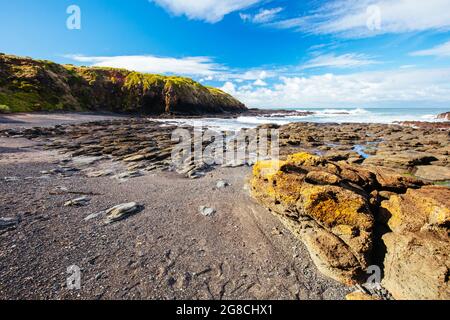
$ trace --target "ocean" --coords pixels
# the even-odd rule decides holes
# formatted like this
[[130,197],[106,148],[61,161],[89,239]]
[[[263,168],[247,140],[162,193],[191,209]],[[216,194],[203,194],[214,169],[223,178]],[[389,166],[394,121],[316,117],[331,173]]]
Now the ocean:
[[244,128],[253,128],[262,124],[271,123],[282,125],[294,122],[336,123],[380,123],[387,124],[399,121],[423,121],[430,122],[443,121],[436,118],[438,114],[450,111],[450,106],[447,108],[416,108],[351,108],[295,108],[290,110],[309,111],[315,112],[313,115],[305,116],[276,116],[276,112],[270,117],[255,117],[243,116],[233,119],[226,119],[214,118],[163,120],[163,121],[181,123],[197,126],[204,126],[221,130],[238,130]]

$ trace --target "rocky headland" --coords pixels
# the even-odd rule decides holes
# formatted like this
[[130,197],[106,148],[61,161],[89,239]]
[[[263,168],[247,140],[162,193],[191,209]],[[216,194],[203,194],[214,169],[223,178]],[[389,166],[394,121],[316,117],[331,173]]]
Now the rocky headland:
[[232,113],[237,114],[248,110],[243,104],[228,94],[218,89],[211,87],[206,87],[188,78],[150,74],[146,74],[120,69],[93,67],[79,67],[71,65],[61,65],[53,62],[0,54],[0,113],[17,112],[52,111],[105,111],[130,114],[175,115],[221,114]]

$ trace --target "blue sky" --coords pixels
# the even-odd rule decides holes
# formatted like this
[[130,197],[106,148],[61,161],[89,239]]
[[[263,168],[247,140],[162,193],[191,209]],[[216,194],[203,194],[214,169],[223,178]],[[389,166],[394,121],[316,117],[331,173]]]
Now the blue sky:
[[[312,0],[134,0],[41,0],[18,0],[12,1],[0,0],[0,52],[81,65],[96,65],[122,67],[144,72],[186,75],[206,84],[220,87],[237,97],[251,107],[327,107],[406,106],[417,107],[448,106],[450,102],[450,0],[334,0],[330,1]],[[69,30],[66,23],[71,14],[65,12],[70,5],[76,5],[80,10],[81,29]]]

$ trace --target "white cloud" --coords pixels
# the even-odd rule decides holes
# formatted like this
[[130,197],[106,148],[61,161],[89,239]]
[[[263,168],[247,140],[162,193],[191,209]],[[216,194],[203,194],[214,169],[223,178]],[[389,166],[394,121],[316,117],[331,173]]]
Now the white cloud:
[[278,21],[271,24],[275,27],[286,29],[295,29],[302,32],[317,34],[333,34],[345,37],[367,37],[382,34],[412,32],[430,30],[450,30],[450,1],[446,0],[335,0],[324,5],[304,16]]
[[284,10],[283,8],[279,7],[278,8],[266,9],[261,9],[257,14],[251,15],[253,14],[248,14],[240,13],[241,20],[248,21],[259,24],[262,23],[267,23],[274,20],[280,12]]
[[228,70],[227,72],[223,72],[215,76],[215,80],[222,81],[228,81],[232,80],[236,82],[241,83],[245,81],[255,81],[259,80],[263,81],[265,79],[270,78],[277,77],[279,72],[277,70],[273,71],[272,70],[256,69],[250,70]]
[[268,85],[266,82],[260,79],[256,80],[253,84],[253,85],[258,86],[259,86],[263,87]]
[[236,87],[233,83],[228,81],[221,87],[221,91],[222,90],[232,95],[235,95],[236,93]]
[[348,68],[365,66],[378,63],[377,62],[362,54],[348,53],[350,54],[345,54],[336,56],[335,54],[330,54],[320,55],[310,60],[302,66],[302,69],[318,68],[323,67]]
[[227,85],[222,89],[232,94],[250,107],[274,108],[279,107],[311,107],[315,106],[326,107],[357,105],[387,105],[398,102],[405,103],[409,105],[419,105],[423,103],[450,103],[450,68],[445,69],[407,69],[356,73],[344,75],[325,74],[307,77],[282,77],[279,83],[271,87],[245,88],[241,87],[237,91],[235,86]]
[[275,74],[270,71],[262,70],[250,70],[243,73],[237,73],[232,76],[243,80],[250,80],[248,81],[255,80],[263,80],[267,78],[275,76]]
[[187,75],[193,76],[195,75],[208,77],[208,79],[212,79],[212,76],[224,71],[226,68],[221,65],[215,63],[208,57],[188,57],[179,59],[170,57],[158,57],[149,55],[139,56],[121,56],[97,57],[78,55],[70,55],[66,57],[78,62],[87,63],[92,66],[96,66],[120,68],[146,73],[172,74]]
[[450,41],[447,42],[442,44],[434,47],[430,49],[418,51],[411,53],[411,55],[416,56],[429,56],[446,57],[450,57]]
[[232,12],[247,8],[263,0],[149,0],[150,2],[154,2],[176,16],[184,15],[190,19],[201,20],[211,23],[215,23],[221,21],[224,16]]

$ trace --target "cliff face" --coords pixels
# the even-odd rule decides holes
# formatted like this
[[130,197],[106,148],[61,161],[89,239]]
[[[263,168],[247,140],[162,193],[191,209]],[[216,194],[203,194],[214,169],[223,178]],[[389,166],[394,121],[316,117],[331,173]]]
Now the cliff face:
[[248,110],[243,104],[228,94],[218,89],[204,86],[188,78],[146,74],[121,69],[77,67],[70,65],[61,65],[51,62],[0,54],[0,112],[54,111],[58,110],[77,111],[106,111],[151,114],[174,114],[197,115],[201,114],[238,113]]

